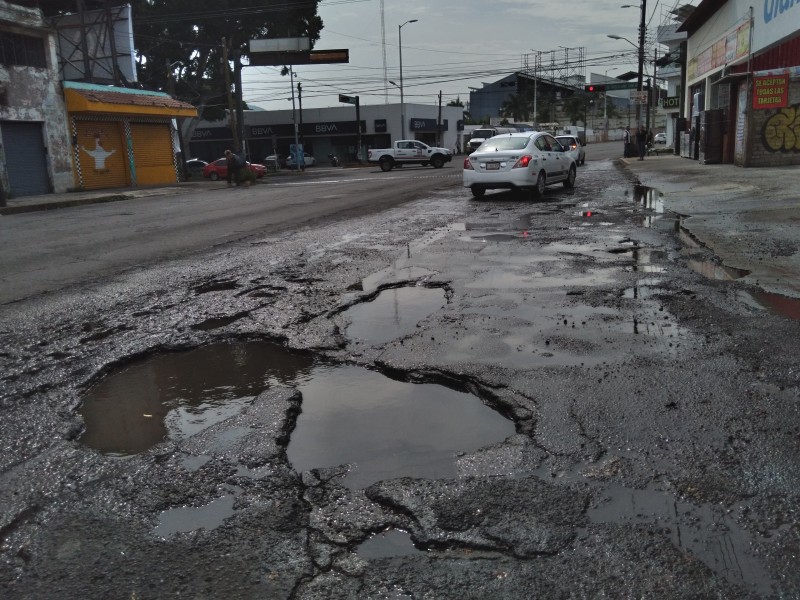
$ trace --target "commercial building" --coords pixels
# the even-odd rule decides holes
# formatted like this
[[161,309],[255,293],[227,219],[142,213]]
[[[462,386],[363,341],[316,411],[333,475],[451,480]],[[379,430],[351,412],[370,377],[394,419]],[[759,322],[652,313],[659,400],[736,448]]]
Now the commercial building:
[[800,164],[800,51],[800,2],[779,0],[764,0],[756,6],[748,0],[703,0],[676,31],[686,33],[686,71],[682,115],[686,120],[681,154],[707,163],[722,162],[748,167],[794,165]]
[[[244,148],[248,159],[254,162],[262,162],[266,156],[274,154],[289,155],[291,145],[295,143],[295,124],[297,128],[296,138],[307,152],[323,163],[330,153],[345,161],[354,161],[358,159],[359,140],[361,145],[361,159],[365,161],[367,149],[388,147],[394,140],[415,139],[431,145],[453,149],[460,147],[463,130],[463,107],[414,104],[405,103],[407,125],[404,137],[401,122],[401,106],[397,104],[364,105],[359,108],[361,125],[360,140],[355,106],[349,105],[325,108],[271,111],[255,110],[244,111]],[[228,120],[214,121],[200,121],[191,135],[189,146],[191,157],[210,161],[222,157],[225,149],[232,149],[233,139]]]

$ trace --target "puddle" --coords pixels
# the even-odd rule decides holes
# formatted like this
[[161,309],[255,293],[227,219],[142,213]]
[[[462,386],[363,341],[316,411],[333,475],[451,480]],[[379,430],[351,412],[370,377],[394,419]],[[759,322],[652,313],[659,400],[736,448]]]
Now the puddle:
[[179,507],[162,512],[154,532],[158,537],[167,538],[180,533],[187,533],[201,529],[210,530],[217,528],[228,518],[234,515],[234,508],[235,496],[231,494],[220,497],[201,507]]
[[416,548],[413,544],[410,534],[402,530],[394,529],[390,529],[374,535],[358,546],[356,552],[358,556],[365,560],[404,556],[420,555],[424,555],[425,552]]
[[721,281],[731,281],[740,279],[748,275],[751,271],[726,266],[716,263],[710,260],[689,260],[687,264],[689,268],[709,279]]
[[587,516],[595,523],[653,524],[668,530],[673,545],[689,553],[733,583],[748,585],[767,595],[771,593],[771,581],[769,573],[753,554],[753,536],[737,524],[731,513],[720,506],[705,504],[700,505],[676,501],[672,495],[666,492],[651,489],[637,490],[615,486],[610,486],[604,490],[605,496],[599,505],[589,509]]
[[342,314],[351,322],[346,331],[348,337],[370,343],[380,343],[387,342],[414,332],[419,323],[446,305],[445,289],[416,286],[387,289],[379,293],[374,300],[354,305]]
[[236,344],[218,343],[187,351],[160,353],[132,363],[101,381],[87,392],[79,409],[87,427],[79,442],[107,454],[128,455],[142,452],[167,439],[182,439],[213,424],[236,414],[272,383],[286,383],[294,381],[312,365],[313,358],[291,354],[279,345],[267,342],[248,342]]
[[754,305],[760,308],[768,310],[773,313],[795,320],[800,320],[800,299],[764,291],[750,292],[739,292],[739,299],[752,306]]
[[515,432],[513,423],[485,405],[476,396],[433,384],[415,384],[395,381],[381,374],[353,366],[318,366],[298,388],[302,394],[302,409],[287,450],[289,460],[297,471],[348,464],[353,467],[341,483],[352,489],[359,489],[381,480],[406,476],[422,478],[453,478],[456,474],[455,453],[474,451],[484,446],[500,442]]
[[663,200],[663,194],[657,189],[646,186],[636,185],[633,193],[634,201],[640,204],[645,208],[658,213],[664,213],[665,211]]

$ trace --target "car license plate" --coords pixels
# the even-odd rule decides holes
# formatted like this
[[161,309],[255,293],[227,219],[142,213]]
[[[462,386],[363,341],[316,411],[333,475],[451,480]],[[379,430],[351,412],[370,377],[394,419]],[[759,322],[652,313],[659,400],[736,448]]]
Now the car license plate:
[[490,163],[486,163],[486,169],[489,170],[499,170],[500,168],[500,163],[494,162],[488,162]]

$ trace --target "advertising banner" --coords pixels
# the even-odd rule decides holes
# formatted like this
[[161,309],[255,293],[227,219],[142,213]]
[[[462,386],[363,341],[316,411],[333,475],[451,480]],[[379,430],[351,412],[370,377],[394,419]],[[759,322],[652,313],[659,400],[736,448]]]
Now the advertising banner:
[[782,75],[754,77],[753,94],[753,109],[764,109],[783,108],[788,106],[788,98],[789,78],[788,74]]

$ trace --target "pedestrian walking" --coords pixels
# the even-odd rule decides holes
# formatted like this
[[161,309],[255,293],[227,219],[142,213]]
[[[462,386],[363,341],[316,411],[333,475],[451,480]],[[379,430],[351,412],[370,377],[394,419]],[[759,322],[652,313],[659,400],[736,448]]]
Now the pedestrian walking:
[[623,134],[623,140],[624,144],[623,153],[623,157],[626,158],[630,157],[631,152],[630,154],[631,135],[629,127],[626,127]]
[[640,126],[636,134],[636,144],[637,142],[639,156],[638,160],[643,161],[645,157],[647,144],[647,131],[644,126]]

